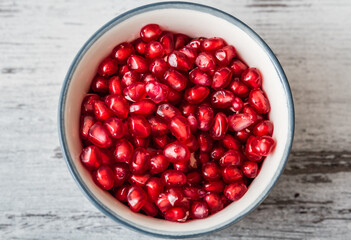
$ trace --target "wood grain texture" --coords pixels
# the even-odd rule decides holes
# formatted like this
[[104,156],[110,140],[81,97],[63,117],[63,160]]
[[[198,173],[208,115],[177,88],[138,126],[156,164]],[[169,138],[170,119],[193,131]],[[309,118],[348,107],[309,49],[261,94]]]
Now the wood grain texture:
[[[0,124],[1,128],[0,147],[0,239],[116,239],[151,239],[117,224],[98,211],[81,193],[71,177],[63,160],[58,141],[56,120],[58,98],[62,82],[69,65],[82,44],[101,26],[112,18],[127,10],[155,1],[92,1],[0,0],[0,87],[2,95],[0,103]],[[293,91],[296,114],[296,128],[294,145],[286,170],[269,196],[258,208],[240,222],[224,230],[198,238],[206,239],[351,239],[351,233],[351,137],[351,107],[351,84],[349,73],[351,66],[351,2],[347,0],[302,1],[260,0],[243,1],[207,0],[198,2],[219,8],[241,19],[259,33],[277,55],[285,70]]]

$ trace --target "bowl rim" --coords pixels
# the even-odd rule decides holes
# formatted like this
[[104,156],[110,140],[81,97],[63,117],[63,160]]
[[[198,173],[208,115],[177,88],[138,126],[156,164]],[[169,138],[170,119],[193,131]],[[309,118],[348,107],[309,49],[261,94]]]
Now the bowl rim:
[[[292,93],[287,78],[281,65],[274,53],[259,35],[243,22],[231,15],[221,10],[205,5],[189,2],[169,1],[149,4],[138,7],[123,13],[109,21],[93,34],[85,43],[78,52],[71,64],[64,80],[59,99],[58,112],[58,129],[60,144],[64,159],[71,174],[80,189],[93,205],[106,215],[115,221],[124,225],[131,229],[156,237],[171,238],[182,238],[193,237],[221,230],[240,220],[255,209],[268,195],[278,180],[284,169],[291,149],[294,136],[295,120],[295,114]],[[184,9],[188,9],[207,13],[223,19],[237,26],[252,38],[264,51],[269,57],[278,75],[287,99],[288,117],[288,132],[287,143],[285,147],[283,155],[277,170],[273,177],[271,182],[265,187],[261,195],[248,207],[242,211],[240,215],[235,216],[228,221],[220,223],[208,230],[183,234],[180,232],[176,234],[173,232],[156,232],[148,229],[144,229],[140,226],[133,225],[120,219],[114,212],[97,199],[82,180],[76,168],[73,163],[73,159],[69,151],[66,138],[64,121],[65,117],[66,99],[72,77],[77,67],[87,51],[102,35],[118,24],[133,16],[146,12],[161,9],[168,9],[166,8]]]

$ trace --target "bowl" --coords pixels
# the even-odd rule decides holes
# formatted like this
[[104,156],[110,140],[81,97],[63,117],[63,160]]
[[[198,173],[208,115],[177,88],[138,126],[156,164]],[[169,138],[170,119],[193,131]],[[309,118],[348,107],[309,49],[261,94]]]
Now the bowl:
[[[114,220],[138,231],[160,237],[176,238],[185,237],[190,237],[212,232],[226,227],[242,218],[258,206],[269,193],[283,171],[291,148],[294,130],[294,110],[292,97],[288,81],[280,64],[273,52],[261,38],[252,29],[236,18],[224,12],[214,8],[198,4],[182,2],[165,2],[142,6],[122,14],[109,22],[97,31],[84,45],[78,53],[70,67],[63,84],[59,102],[58,122],[59,128],[59,137],[64,158],[73,177],[84,194],[99,210]],[[251,67],[257,67],[261,71],[263,78],[263,88],[266,92],[271,104],[270,120],[274,123],[275,130],[273,136],[277,142],[275,151],[266,158],[259,174],[250,185],[246,194],[239,200],[231,204],[223,210],[204,219],[178,223],[149,217],[142,214],[132,212],[129,208],[116,200],[109,193],[102,190],[94,183],[89,172],[82,165],[79,158],[82,147],[79,135],[79,124],[81,103],[89,88],[100,61],[107,56],[118,43],[132,40],[138,37],[139,29],[149,23],[157,23],[164,29],[187,34],[188,36],[222,37],[230,44],[234,45],[238,53],[247,63]]]

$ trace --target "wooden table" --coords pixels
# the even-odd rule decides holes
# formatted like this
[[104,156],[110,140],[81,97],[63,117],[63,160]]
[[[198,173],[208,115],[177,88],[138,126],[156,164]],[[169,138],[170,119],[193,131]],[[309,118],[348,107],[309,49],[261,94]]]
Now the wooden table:
[[[81,193],[69,173],[60,150],[57,131],[57,106],[60,89],[66,72],[74,56],[85,41],[104,23],[125,11],[153,1],[109,1],[90,1],[0,0],[0,84],[1,90],[0,113],[0,239],[151,239],[117,224],[97,210]],[[351,239],[351,122],[351,2],[347,0],[302,1],[260,0],[241,1],[207,0],[198,2],[219,8],[241,19],[259,33],[275,52],[284,67],[293,91],[296,114],[296,128],[294,146],[285,171],[269,196],[256,210],[236,224],[222,231],[201,237],[200,239]]]

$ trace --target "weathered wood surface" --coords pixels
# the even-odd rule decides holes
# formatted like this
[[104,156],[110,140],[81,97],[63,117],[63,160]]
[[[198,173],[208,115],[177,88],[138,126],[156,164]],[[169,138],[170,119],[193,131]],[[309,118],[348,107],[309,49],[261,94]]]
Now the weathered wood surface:
[[[56,121],[58,97],[62,82],[69,65],[77,51],[93,32],[113,17],[127,10],[153,1],[91,1],[0,0],[0,87],[1,91],[0,112],[1,137],[0,142],[0,239],[153,239],[129,230],[104,216],[84,197],[72,179],[62,158],[58,142]],[[197,1],[226,11],[247,23],[263,37],[277,55],[285,70],[293,90],[296,112],[296,128],[294,145],[286,170],[269,196],[255,211],[238,223],[222,231],[205,236],[200,239],[351,239],[351,233],[351,112],[351,80],[349,74],[351,67],[351,2],[347,0],[299,1],[260,1],[256,0],[244,1]]]

